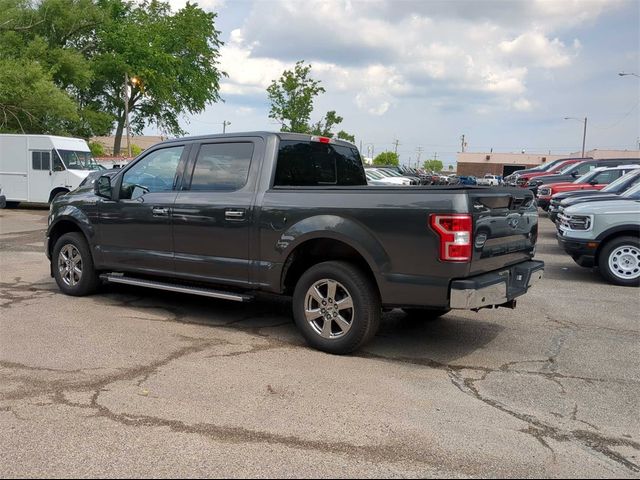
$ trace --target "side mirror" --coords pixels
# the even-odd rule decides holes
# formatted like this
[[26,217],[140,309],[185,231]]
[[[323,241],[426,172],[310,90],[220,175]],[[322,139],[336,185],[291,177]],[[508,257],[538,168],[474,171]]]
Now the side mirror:
[[110,199],[112,198],[112,193],[111,180],[109,176],[100,176],[94,183],[94,191],[95,195],[105,198]]
[[577,178],[579,176],[578,172],[574,172],[570,175],[572,175],[572,177]]
[[595,180],[592,180],[588,183],[593,186],[594,186],[598,184],[598,181],[594,179]]

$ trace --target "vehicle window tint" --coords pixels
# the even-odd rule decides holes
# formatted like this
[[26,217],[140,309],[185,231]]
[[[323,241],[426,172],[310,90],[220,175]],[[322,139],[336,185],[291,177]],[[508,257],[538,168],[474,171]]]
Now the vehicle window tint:
[[201,146],[194,167],[190,189],[197,191],[231,191],[240,189],[246,184],[254,147],[252,143],[246,142],[242,143],[227,143],[205,144]]
[[50,152],[34,151],[32,154],[32,170],[43,170],[50,171]]
[[611,182],[619,177],[622,170],[611,170],[609,171],[605,171],[600,173],[595,176],[593,180],[595,180],[599,184],[607,184]]
[[366,185],[367,183],[360,157],[356,149],[346,146],[306,141],[289,141],[285,140],[280,143],[274,186],[308,186],[331,185],[347,186],[352,185]]
[[591,164],[583,163],[578,165],[574,171],[575,172],[576,172],[580,175],[582,175],[596,168],[594,164]]
[[41,152],[41,169],[44,170],[50,170],[50,152]]
[[135,199],[147,193],[172,191],[178,164],[184,148],[183,146],[177,146],[154,151],[150,153],[135,163],[130,169],[125,172],[122,183],[120,195],[120,199]]

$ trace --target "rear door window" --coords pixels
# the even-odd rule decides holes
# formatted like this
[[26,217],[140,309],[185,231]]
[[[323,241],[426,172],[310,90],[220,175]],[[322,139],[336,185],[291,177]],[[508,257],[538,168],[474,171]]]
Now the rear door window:
[[359,154],[357,149],[342,145],[307,141],[283,140],[280,144],[274,184],[276,186],[354,186],[367,185],[367,181]]
[[235,143],[225,143],[203,144],[198,153],[193,171],[190,190],[195,191],[232,191],[241,189],[247,182],[248,174],[254,147],[253,143],[247,142],[239,142]]

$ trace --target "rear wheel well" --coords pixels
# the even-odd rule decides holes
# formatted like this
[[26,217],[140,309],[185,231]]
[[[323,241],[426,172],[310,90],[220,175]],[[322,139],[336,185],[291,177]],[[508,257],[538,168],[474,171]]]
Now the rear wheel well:
[[69,193],[69,189],[62,187],[58,187],[51,191],[48,203],[51,203],[56,196],[61,193]]
[[67,220],[62,220],[56,224],[53,228],[50,233],[50,239],[48,244],[49,254],[51,255],[54,246],[59,238],[63,235],[67,233],[73,232],[77,232],[81,234],[86,237],[80,227],[75,223],[71,221]]
[[595,255],[595,265],[598,265],[599,261],[599,257],[601,252],[606,244],[612,240],[619,237],[624,236],[628,236],[638,238],[640,233],[639,229],[629,229],[627,230],[622,230],[613,232],[609,234],[600,241]]
[[378,288],[376,279],[371,268],[367,262],[357,250],[345,243],[338,240],[330,239],[313,239],[305,242],[295,248],[285,262],[282,275],[282,291],[286,294],[292,294],[298,281],[304,272],[314,265],[322,262],[339,260],[348,262],[360,268],[366,275],[370,277],[377,289]]

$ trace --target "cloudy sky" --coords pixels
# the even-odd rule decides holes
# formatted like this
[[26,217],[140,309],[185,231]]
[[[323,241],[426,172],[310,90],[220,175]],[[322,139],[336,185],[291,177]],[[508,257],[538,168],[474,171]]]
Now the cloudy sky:
[[[274,79],[301,59],[312,65],[312,77],[320,79],[327,92],[316,100],[312,122],[321,118],[327,110],[334,110],[345,119],[339,127],[355,135],[364,154],[392,150],[396,138],[402,163],[415,162],[418,148],[422,148],[421,160],[436,157],[453,164],[464,133],[468,151],[516,151],[566,153],[581,150],[582,122],[562,117],[587,118],[587,148],[634,149],[640,138],[640,77],[619,77],[618,72],[640,72],[640,2],[633,0],[476,1],[472,0],[358,0],[201,0],[198,5],[217,14],[217,27],[222,33],[221,68],[229,74],[222,84],[221,92],[225,102],[209,106],[202,115],[186,117],[181,125],[191,134],[221,133],[223,120],[231,122],[226,131],[276,130],[280,127],[268,117],[269,105],[265,90]],[[183,6],[186,0],[170,0],[174,9]]]

